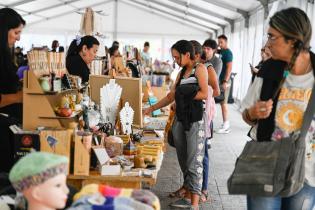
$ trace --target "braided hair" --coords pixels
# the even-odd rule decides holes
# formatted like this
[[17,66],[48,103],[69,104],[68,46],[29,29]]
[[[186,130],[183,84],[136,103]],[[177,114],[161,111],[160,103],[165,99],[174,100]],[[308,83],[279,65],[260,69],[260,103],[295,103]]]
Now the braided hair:
[[284,36],[285,40],[296,40],[293,46],[294,52],[291,58],[287,68],[288,71],[291,71],[299,54],[303,51],[310,51],[310,42],[312,34],[312,30],[311,23],[308,17],[304,11],[298,8],[291,7],[291,8],[286,9],[279,11],[272,16],[269,22],[270,26],[278,31]]

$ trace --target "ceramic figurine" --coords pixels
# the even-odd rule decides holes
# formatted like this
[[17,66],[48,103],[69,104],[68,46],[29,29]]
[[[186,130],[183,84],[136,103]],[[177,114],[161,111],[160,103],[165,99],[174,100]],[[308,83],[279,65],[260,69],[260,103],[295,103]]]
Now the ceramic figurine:
[[134,110],[130,107],[128,102],[126,102],[125,105],[120,112],[120,119],[122,126],[122,133],[130,135],[132,132],[132,128],[131,126],[133,122],[134,112]]

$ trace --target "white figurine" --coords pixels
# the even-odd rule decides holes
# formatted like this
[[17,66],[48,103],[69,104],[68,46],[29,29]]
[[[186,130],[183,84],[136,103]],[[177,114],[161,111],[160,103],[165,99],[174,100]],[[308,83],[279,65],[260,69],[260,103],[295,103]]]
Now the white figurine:
[[134,110],[130,107],[128,102],[126,102],[125,105],[120,112],[120,120],[122,125],[122,129],[124,134],[128,134],[128,135],[132,133],[132,128],[131,126],[133,122],[134,112]]

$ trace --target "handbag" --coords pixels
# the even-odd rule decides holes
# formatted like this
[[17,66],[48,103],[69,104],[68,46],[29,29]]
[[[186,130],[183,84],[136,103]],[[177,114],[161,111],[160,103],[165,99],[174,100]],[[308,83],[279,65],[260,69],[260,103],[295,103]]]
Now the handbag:
[[168,119],[167,124],[166,124],[164,132],[165,132],[168,144],[173,147],[175,147],[174,139],[173,138],[172,129],[175,116],[175,111],[171,109],[170,108],[170,113]]
[[225,90],[224,89],[222,85],[219,86],[220,90],[220,95],[215,97],[214,96],[215,103],[219,103],[223,102],[225,98],[224,93]]
[[311,96],[306,109],[300,134],[296,141],[289,137],[279,140],[281,141],[262,142],[254,141],[254,140],[247,142],[241,154],[237,159],[234,170],[227,182],[229,194],[244,194],[252,196],[278,196],[287,197],[296,194],[303,187],[305,178],[305,138],[313,117],[315,108],[315,83],[314,83]]

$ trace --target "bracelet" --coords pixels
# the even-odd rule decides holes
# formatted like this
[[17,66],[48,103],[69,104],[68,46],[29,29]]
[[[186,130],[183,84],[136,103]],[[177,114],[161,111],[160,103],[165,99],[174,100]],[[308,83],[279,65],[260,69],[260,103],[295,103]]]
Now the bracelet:
[[255,124],[259,121],[256,119],[251,119],[250,115],[249,114],[249,110],[247,109],[245,109],[245,118],[249,121],[254,124]]

